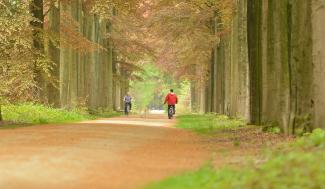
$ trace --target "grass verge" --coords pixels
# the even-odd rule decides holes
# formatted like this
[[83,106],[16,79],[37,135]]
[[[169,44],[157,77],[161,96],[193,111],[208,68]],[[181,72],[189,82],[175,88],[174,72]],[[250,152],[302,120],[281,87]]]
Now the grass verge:
[[225,129],[233,129],[241,127],[246,125],[247,123],[242,119],[229,118],[229,117],[224,115],[208,114],[191,114],[187,115],[182,115],[177,117],[177,127],[180,128],[192,130],[198,133],[205,134],[213,133],[215,131]]
[[5,121],[0,125],[2,129],[11,128],[13,129],[25,126],[30,126],[40,124],[59,123],[63,123],[76,122],[95,119],[99,117],[113,117],[121,115],[116,112],[102,112],[99,114],[90,114],[86,111],[78,110],[74,110],[70,111],[63,109],[58,109],[42,105],[35,104],[29,103],[14,105],[7,105],[2,107],[3,118]]
[[264,161],[252,162],[241,166],[240,169],[228,166],[220,169],[216,169],[211,165],[205,166],[198,170],[185,173],[184,174],[168,178],[160,182],[153,183],[144,188],[147,189],[212,189],[210,188],[230,189],[289,189],[293,188],[298,189],[318,189],[325,188],[325,152],[325,131],[321,129],[315,129],[312,134],[308,134],[291,142],[279,145],[277,147],[263,153]]

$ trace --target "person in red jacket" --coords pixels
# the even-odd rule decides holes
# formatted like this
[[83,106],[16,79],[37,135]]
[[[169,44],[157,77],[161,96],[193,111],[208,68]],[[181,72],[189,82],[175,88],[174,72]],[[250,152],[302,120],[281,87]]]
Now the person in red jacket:
[[166,96],[164,104],[168,103],[166,104],[168,104],[168,110],[169,110],[171,106],[173,109],[174,115],[175,113],[175,106],[178,102],[178,98],[176,94],[175,94],[173,89],[171,89],[169,94]]

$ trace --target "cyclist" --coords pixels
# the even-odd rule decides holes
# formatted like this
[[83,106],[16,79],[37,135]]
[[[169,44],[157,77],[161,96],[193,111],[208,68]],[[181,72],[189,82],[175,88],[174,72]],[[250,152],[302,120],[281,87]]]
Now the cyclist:
[[123,102],[124,100],[125,107],[124,108],[125,114],[128,114],[127,106],[129,106],[129,112],[132,108],[132,98],[130,94],[128,92],[124,97]]
[[172,106],[173,110],[173,114],[175,114],[176,110],[175,112],[175,106],[178,102],[178,98],[176,94],[175,94],[173,89],[171,89],[167,96],[166,96],[164,104],[166,104],[167,102],[168,106],[168,111]]

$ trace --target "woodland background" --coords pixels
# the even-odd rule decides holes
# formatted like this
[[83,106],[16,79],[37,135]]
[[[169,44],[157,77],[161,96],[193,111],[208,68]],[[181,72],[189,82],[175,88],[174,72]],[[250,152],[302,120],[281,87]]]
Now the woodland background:
[[[0,0],[0,99],[1,105],[29,102],[33,102],[64,109],[84,108],[90,112],[119,110],[123,107],[122,96],[128,91],[141,88],[132,86],[134,82],[144,84],[153,80],[157,81],[149,91],[157,91],[148,96],[160,101],[162,97],[161,91],[170,86],[183,89],[185,106],[190,106],[193,112],[214,112],[234,117],[241,117],[253,124],[261,124],[280,127],[287,135],[300,130],[308,131],[316,127],[324,127],[325,117],[325,39],[322,21],[325,16],[325,0],[177,0],[128,0]],[[147,90],[132,91],[136,95]],[[146,107],[154,102],[140,106]],[[155,67],[150,72],[150,65]]]

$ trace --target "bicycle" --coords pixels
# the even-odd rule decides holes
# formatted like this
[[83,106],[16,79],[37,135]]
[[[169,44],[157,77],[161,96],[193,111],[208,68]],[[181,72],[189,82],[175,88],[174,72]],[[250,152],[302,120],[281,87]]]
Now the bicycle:
[[128,116],[130,112],[130,103],[125,103],[125,115],[127,115]]
[[168,118],[171,119],[173,118],[174,114],[174,110],[173,106],[170,106],[168,110]]

